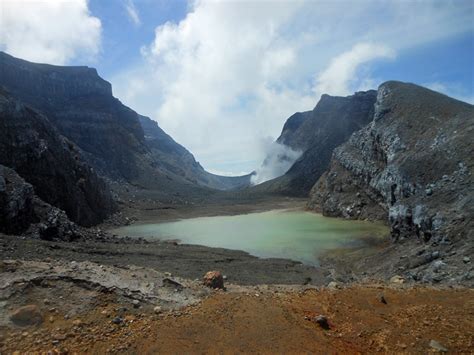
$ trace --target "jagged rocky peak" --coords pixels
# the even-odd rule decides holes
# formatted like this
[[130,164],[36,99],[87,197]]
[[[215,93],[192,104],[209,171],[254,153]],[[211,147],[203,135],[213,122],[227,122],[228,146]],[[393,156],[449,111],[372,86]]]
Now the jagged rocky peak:
[[363,129],[354,133],[349,140],[334,151],[329,170],[320,178],[311,191],[310,207],[321,210],[326,215],[353,218],[386,219],[391,227],[392,236],[396,239],[416,235],[425,240],[433,238],[438,242],[444,239],[456,238],[467,232],[466,224],[474,220],[474,187],[473,183],[474,153],[472,143],[474,132],[474,106],[414,84],[390,81],[379,87],[372,121]]
[[280,193],[303,196],[307,196],[311,188],[328,166],[334,148],[346,141],[354,131],[358,130],[372,120],[376,95],[376,90],[370,90],[365,92],[358,92],[353,95],[345,97],[322,95],[320,100],[312,111],[301,112],[293,115],[286,121],[281,134],[276,142],[301,153],[298,159],[292,164],[287,172],[282,176],[257,186],[257,189]]

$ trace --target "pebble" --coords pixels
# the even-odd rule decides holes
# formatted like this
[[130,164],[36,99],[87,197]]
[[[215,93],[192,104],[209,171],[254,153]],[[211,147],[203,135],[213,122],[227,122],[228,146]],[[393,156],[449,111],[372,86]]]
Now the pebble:
[[379,297],[380,302],[384,304],[387,304],[387,302],[383,294],[380,294]]
[[433,269],[436,273],[437,272],[446,265],[443,261],[439,260],[437,260],[433,262]]
[[467,257],[467,256],[463,258],[463,262],[465,263],[469,263],[471,261],[470,257]]
[[113,318],[112,322],[115,324],[121,324],[123,321],[124,320],[120,317],[117,317]]
[[133,300],[132,301],[133,307],[135,308],[139,308],[140,306],[140,301],[135,299]]
[[160,306],[155,306],[154,309],[153,308],[155,314],[157,314],[161,313],[162,309]]

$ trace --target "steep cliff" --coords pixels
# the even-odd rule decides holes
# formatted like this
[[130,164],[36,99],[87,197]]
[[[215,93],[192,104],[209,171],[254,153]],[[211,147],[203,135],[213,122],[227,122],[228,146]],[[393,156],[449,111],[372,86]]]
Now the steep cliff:
[[372,118],[376,96],[376,91],[372,90],[365,92],[359,92],[347,97],[335,97],[327,95],[323,95],[314,110],[295,114],[288,119],[277,142],[297,151],[301,151],[302,155],[294,163],[286,173],[282,176],[259,185],[256,189],[302,196],[307,196],[311,188],[321,175],[328,167],[333,150],[348,139],[353,132],[358,130],[367,124]]
[[65,211],[70,219],[82,225],[89,226],[100,222],[115,210],[115,205],[108,188],[105,183],[83,159],[79,149],[71,142],[59,134],[46,117],[15,99],[5,92],[0,91],[0,163],[15,170],[25,181],[33,186],[37,195],[46,202]]
[[373,120],[361,130],[354,133],[349,141],[334,150],[329,170],[320,178],[311,191],[309,206],[322,211],[325,215],[358,218],[386,219],[390,225],[392,237],[396,240],[416,236],[423,241],[446,242],[468,236],[473,227],[474,215],[474,186],[473,182],[474,148],[472,141],[474,134],[474,106],[413,84],[390,81],[379,86]]

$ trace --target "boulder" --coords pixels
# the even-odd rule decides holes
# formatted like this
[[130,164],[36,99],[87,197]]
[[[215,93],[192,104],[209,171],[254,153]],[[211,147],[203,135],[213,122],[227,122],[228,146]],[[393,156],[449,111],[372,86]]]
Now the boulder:
[[205,275],[203,279],[203,284],[208,287],[215,289],[224,289],[224,281],[222,273],[218,271],[210,271],[205,274]]

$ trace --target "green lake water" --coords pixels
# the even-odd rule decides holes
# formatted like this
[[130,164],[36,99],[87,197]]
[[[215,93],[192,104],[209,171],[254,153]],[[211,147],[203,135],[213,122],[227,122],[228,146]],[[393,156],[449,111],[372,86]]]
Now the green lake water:
[[318,265],[318,255],[326,251],[342,247],[363,246],[367,237],[381,237],[386,235],[388,231],[387,227],[379,223],[360,221],[353,221],[326,217],[314,213],[302,211],[274,210],[265,212],[231,216],[222,216],[194,218],[162,223],[137,224],[119,228],[111,231],[119,236],[144,237],[165,240],[178,240],[183,243],[242,250],[259,257],[268,258],[272,257],[296,260],[312,265]]

